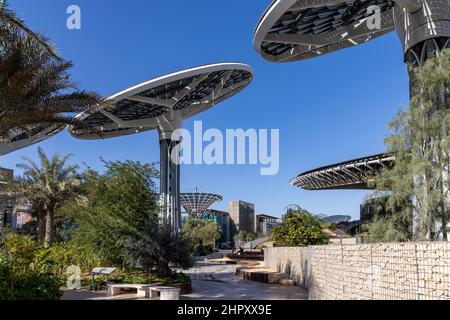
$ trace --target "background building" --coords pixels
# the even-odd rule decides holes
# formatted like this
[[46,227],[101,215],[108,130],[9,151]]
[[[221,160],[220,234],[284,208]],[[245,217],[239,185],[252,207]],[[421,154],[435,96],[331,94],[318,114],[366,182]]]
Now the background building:
[[231,201],[229,205],[229,213],[233,224],[235,228],[235,232],[243,231],[250,232],[255,232],[255,205],[247,202],[238,200],[239,201]]
[[255,221],[256,233],[263,235],[269,235],[272,229],[280,224],[280,220],[279,218],[263,214],[259,214],[261,215],[256,215]]
[[221,239],[219,241],[220,244],[229,243],[231,243],[232,239],[231,232],[231,220],[230,216],[228,212],[221,211],[213,209],[209,209],[208,212],[209,210],[210,215],[220,228],[222,233]]

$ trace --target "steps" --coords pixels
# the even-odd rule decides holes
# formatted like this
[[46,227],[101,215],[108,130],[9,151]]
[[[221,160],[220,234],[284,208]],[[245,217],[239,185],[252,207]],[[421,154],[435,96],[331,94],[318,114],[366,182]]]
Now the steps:
[[240,279],[254,281],[271,284],[277,284],[289,286],[296,286],[296,281],[289,278],[289,276],[283,273],[276,272],[272,270],[268,269],[261,268],[241,267],[236,269],[236,276],[240,278]]

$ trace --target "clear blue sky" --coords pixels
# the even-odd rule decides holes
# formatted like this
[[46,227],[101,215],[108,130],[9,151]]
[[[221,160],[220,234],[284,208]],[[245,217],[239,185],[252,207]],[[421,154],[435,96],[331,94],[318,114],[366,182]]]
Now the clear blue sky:
[[[238,95],[185,123],[186,128],[192,128],[194,120],[202,120],[204,128],[269,128],[280,129],[280,170],[277,176],[260,176],[258,166],[182,166],[182,191],[189,191],[197,187],[202,191],[222,194],[225,200],[215,208],[226,209],[229,201],[238,199],[255,203],[257,212],[280,216],[287,205],[298,204],[314,213],[333,214],[348,214],[359,219],[359,206],[366,193],[362,191],[303,191],[288,184],[289,179],[306,170],[340,161],[384,151],[384,139],[388,133],[388,122],[400,107],[406,107],[408,102],[408,80],[400,43],[394,33],[359,46],[311,60],[286,64],[276,64],[264,61],[253,49],[252,38],[254,29],[269,0],[237,0],[217,1],[205,0],[181,1],[57,0],[11,0],[10,4],[32,29],[43,32],[52,39],[62,56],[74,62],[72,75],[82,89],[95,90],[106,96],[135,84],[169,72],[209,63],[235,61],[249,64],[255,71],[254,83]],[[100,157],[110,160],[129,159],[150,162],[160,161],[157,133],[147,133],[109,140],[86,141],[74,140],[66,132],[40,144],[50,154],[57,152],[74,153],[73,163],[85,162],[93,168],[101,169]],[[66,8],[72,4],[80,5],[82,12],[82,31],[71,31],[66,28]],[[0,158],[0,166],[14,168],[22,156],[35,157],[36,145]]]

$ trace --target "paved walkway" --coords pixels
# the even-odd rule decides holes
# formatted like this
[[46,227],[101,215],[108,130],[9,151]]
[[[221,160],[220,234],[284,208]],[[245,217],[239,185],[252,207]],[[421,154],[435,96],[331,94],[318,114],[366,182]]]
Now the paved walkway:
[[193,269],[183,271],[187,274],[191,276],[192,282],[193,293],[189,295],[183,295],[181,299],[208,300],[239,300],[243,299],[250,300],[306,300],[308,297],[307,292],[299,287],[293,286],[285,286],[262,283],[239,279],[235,275],[237,265],[226,265],[213,262],[199,261]]
[[[191,277],[193,293],[188,295],[180,296],[181,300],[306,300],[308,297],[307,292],[299,287],[293,286],[286,286],[262,283],[239,279],[235,276],[236,268],[240,265],[229,265],[219,262],[203,260],[204,261],[197,261],[194,267],[188,270],[182,270]],[[88,299],[97,300],[138,300],[134,294],[127,294],[113,297],[107,296],[105,292],[93,293],[82,291],[65,291],[62,300],[84,300]]]

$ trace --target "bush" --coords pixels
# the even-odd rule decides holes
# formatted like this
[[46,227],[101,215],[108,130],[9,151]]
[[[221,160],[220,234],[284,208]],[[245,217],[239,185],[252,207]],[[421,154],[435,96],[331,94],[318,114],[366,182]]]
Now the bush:
[[0,244],[0,300],[50,300],[59,299],[61,295],[60,288],[62,284],[61,278],[53,273],[53,267],[51,264],[37,268],[34,262],[39,249],[34,239],[28,236],[24,236],[15,234],[7,234]]
[[272,232],[272,239],[276,244],[278,246],[302,246],[326,244],[329,240],[328,236],[324,231],[319,219],[300,207],[296,207],[294,208],[290,208],[284,216],[282,224],[279,226],[274,228]]
[[60,289],[62,285],[62,281],[58,278],[51,274],[30,273],[16,280],[14,290],[14,299],[19,300],[57,300],[61,297],[62,293]]
[[[190,283],[191,279],[183,273],[175,273],[168,277],[158,277],[156,273],[151,273],[140,270],[116,270],[109,278],[110,283],[119,284],[159,284],[163,285],[176,284],[181,284]],[[97,290],[107,290],[106,276],[96,276],[95,281],[95,286]],[[83,288],[90,288],[92,285],[92,277],[85,275],[82,278],[81,283]]]
[[52,273],[60,278],[65,277],[67,267],[74,265],[79,266],[82,272],[90,272],[95,267],[102,266],[102,261],[95,253],[88,249],[71,243],[61,243],[49,248],[40,248],[35,251],[32,266],[32,270],[43,273]]

